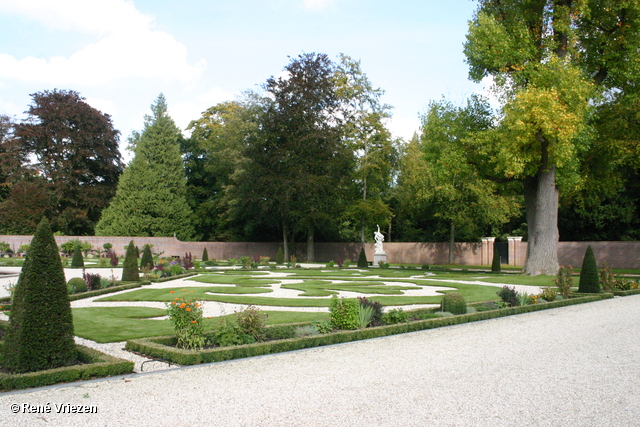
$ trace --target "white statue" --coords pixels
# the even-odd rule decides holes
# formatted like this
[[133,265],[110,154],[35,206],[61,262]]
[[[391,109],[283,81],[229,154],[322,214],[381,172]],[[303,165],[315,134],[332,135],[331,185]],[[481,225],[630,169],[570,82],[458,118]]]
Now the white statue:
[[380,231],[379,224],[377,227],[377,231],[374,232],[375,246],[375,254],[385,254],[383,247],[384,236],[383,235]]

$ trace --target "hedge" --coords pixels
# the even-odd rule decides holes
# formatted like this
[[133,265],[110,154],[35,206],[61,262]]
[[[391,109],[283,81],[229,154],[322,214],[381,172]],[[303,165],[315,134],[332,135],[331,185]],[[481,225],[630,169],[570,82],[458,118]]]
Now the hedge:
[[76,345],[78,358],[83,364],[27,373],[15,374],[0,373],[0,391],[38,387],[61,383],[132,373],[134,368],[134,363],[102,353],[98,351],[84,346]]
[[610,292],[596,295],[573,298],[546,303],[479,312],[455,316],[429,319],[350,331],[341,331],[318,335],[242,345],[238,346],[222,347],[194,351],[181,349],[174,347],[176,340],[175,336],[169,336],[137,339],[127,341],[125,349],[181,365],[190,365],[223,361],[322,346],[405,333],[501,317],[595,301],[614,297]]

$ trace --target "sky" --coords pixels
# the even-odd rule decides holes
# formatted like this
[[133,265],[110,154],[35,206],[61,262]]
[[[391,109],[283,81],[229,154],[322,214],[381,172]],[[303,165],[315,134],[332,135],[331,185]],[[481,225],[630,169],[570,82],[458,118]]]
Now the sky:
[[420,118],[430,102],[445,98],[460,106],[471,93],[483,91],[484,85],[468,80],[468,66],[464,63],[463,45],[470,20],[478,4],[470,0],[164,0],[0,0],[0,113],[24,120],[33,93],[56,89],[77,91],[95,108],[111,116],[115,128],[121,132],[121,150],[125,159],[130,158],[124,148],[132,131],[143,129],[145,114],[161,92],[166,96],[170,115],[183,130],[205,110],[221,102],[234,99],[246,90],[257,90],[270,77],[279,75],[292,58],[304,53],[324,53],[337,62],[339,52],[358,60],[373,86],[385,90],[382,100],[393,107],[389,128],[395,136],[408,140],[420,127]]

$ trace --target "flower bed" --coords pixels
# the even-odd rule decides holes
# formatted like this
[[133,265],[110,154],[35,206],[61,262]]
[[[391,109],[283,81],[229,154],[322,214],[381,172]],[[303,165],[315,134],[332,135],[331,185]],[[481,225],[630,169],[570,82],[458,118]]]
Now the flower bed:
[[601,294],[585,296],[544,303],[485,311],[448,317],[443,317],[355,330],[333,332],[325,334],[296,338],[276,340],[235,346],[210,348],[199,350],[188,350],[176,348],[176,336],[169,336],[139,339],[127,341],[125,349],[146,355],[150,357],[163,359],[181,365],[190,365],[215,362],[302,349],[411,332],[489,319],[559,307],[601,300],[614,297],[610,292]]

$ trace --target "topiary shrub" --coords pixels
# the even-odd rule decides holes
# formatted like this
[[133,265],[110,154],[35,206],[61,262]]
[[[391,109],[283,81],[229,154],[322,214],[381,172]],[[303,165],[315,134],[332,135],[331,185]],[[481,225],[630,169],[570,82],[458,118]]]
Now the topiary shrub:
[[367,268],[368,266],[368,262],[366,256],[366,254],[364,248],[362,248],[360,253],[359,256],[358,262],[357,264],[358,268]]
[[17,283],[15,287],[8,329],[0,350],[3,367],[14,373],[31,372],[75,364],[77,359],[74,337],[73,321],[64,272],[55,240],[48,221],[44,218],[40,223],[31,242],[29,254],[24,263]]
[[122,281],[140,281],[137,257],[138,252],[132,240],[127,247],[124,261],[123,266]]
[[493,256],[493,258],[492,262],[491,271],[495,273],[500,273],[501,271],[501,262],[500,255],[497,250],[496,251],[494,247]]
[[72,260],[71,263],[71,267],[74,268],[80,268],[84,267],[84,263],[80,244],[76,244],[75,247]]
[[208,254],[206,246],[203,250],[202,258],[201,261],[204,262],[209,261]]
[[86,282],[81,278],[78,277],[70,279],[67,283],[67,289],[69,294],[77,293],[82,292],[86,292],[88,288]]
[[279,247],[278,250],[276,257],[276,263],[277,265],[281,265],[284,264],[284,255],[281,247]]
[[140,268],[146,268],[151,271],[154,267],[154,263],[153,256],[151,250],[151,246],[147,244],[145,244],[143,250],[142,256],[140,264]]
[[455,315],[463,314],[467,314],[467,306],[466,302],[464,298],[460,293],[456,292],[449,292],[442,297],[441,304],[441,311],[446,312],[450,312]]
[[594,253],[590,245],[587,247],[584,258],[580,274],[579,286],[578,291],[582,293],[597,293],[601,292],[597,265]]

